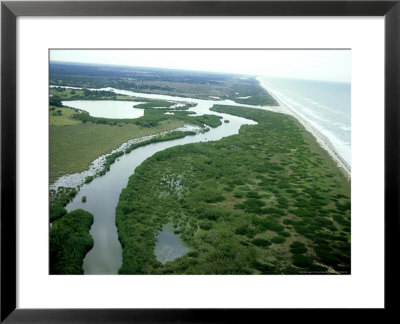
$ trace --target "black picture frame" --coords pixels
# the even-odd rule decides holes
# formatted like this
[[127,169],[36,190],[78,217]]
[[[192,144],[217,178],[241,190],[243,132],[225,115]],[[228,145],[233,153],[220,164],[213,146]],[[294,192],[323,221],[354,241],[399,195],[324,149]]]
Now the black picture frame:
[[[400,94],[400,0],[390,1],[262,1],[115,1],[87,2],[65,1],[5,1],[1,3],[1,318],[1,322],[10,323],[113,323],[125,323],[162,322],[166,323],[225,322],[233,322],[242,321],[244,315],[252,323],[268,312],[277,312],[277,310],[216,309],[212,310],[162,309],[16,309],[16,161],[16,20],[18,16],[385,16],[385,192],[385,309],[376,309],[374,315],[368,311],[368,317],[387,315],[396,311],[397,306],[396,297],[399,286],[399,277],[395,264],[398,258],[399,236],[400,223],[399,218],[399,165],[400,149],[399,140],[400,118],[399,110]],[[309,317],[309,310],[294,310],[299,317]]]

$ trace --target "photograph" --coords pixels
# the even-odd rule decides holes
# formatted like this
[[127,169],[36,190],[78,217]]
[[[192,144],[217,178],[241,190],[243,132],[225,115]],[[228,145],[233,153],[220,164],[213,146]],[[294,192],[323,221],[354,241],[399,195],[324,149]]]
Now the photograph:
[[330,313],[368,310],[381,318],[397,312],[398,277],[394,263],[399,241],[399,114],[400,0],[374,1],[241,1],[27,1],[6,0],[1,4],[1,153],[2,159],[1,192],[1,295],[0,322],[147,323],[233,323],[278,312],[304,315],[325,310]]
[[351,275],[351,86],[352,54],[350,49],[149,49],[49,49],[49,275],[338,275]]

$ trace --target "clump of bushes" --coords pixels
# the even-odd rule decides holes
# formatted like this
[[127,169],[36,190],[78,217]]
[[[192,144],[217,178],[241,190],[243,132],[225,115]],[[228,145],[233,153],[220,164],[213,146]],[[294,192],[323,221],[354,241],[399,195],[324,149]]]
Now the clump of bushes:
[[50,203],[51,205],[55,205],[57,204],[62,206],[66,206],[72,198],[76,196],[77,192],[78,191],[74,188],[66,187],[59,187],[58,190],[51,190],[50,193]]
[[275,267],[255,260],[255,261],[252,262],[252,266],[256,269],[260,271],[263,274],[271,274],[275,272]]
[[205,221],[200,222],[199,227],[204,230],[210,230],[212,228],[213,224],[211,221],[209,221],[205,220]]
[[199,252],[197,251],[189,251],[188,254],[189,257],[191,257],[195,258],[199,256]]
[[284,229],[284,227],[280,224],[274,220],[270,219],[269,219],[265,221],[265,229],[266,229],[279,233],[283,231]]
[[60,218],[66,214],[67,212],[67,210],[61,205],[57,204],[50,207],[50,222],[52,222]]
[[277,236],[273,238],[272,237],[271,241],[276,244],[281,244],[285,242],[286,240],[286,238],[281,236]]
[[259,199],[261,198],[259,194],[258,193],[258,192],[253,191],[249,191],[246,193],[246,197],[251,198]]
[[81,209],[78,209],[67,214],[53,223],[52,227],[50,229],[50,274],[83,274],[83,259],[87,252],[92,248],[94,243],[89,231],[93,223],[93,215],[86,211]]
[[335,256],[330,247],[320,246],[315,246],[314,250],[317,256],[318,256],[322,263],[332,267],[335,269],[337,268],[340,262],[340,260]]
[[86,177],[85,178],[84,183],[87,184],[91,182],[93,182],[91,181],[95,178],[92,176],[88,176]]
[[62,102],[60,98],[56,96],[52,96],[51,98],[50,96],[49,103],[52,106],[60,107],[64,107],[63,106]]
[[58,190],[50,190],[50,200],[49,217],[49,221],[52,222],[64,216],[68,211],[64,208],[72,199],[72,198],[76,196],[77,192],[75,188],[63,187],[59,187]]
[[292,235],[290,233],[285,231],[282,231],[278,233],[280,236],[286,237],[290,237]]
[[170,140],[181,138],[191,135],[196,135],[196,133],[191,131],[183,131],[185,132],[178,131],[174,131],[158,137],[154,137],[148,140],[139,143],[135,143],[128,147],[125,151],[125,153],[129,153],[133,150],[139,147],[148,145],[148,144],[160,142]]
[[305,244],[299,241],[294,241],[290,246],[290,252],[293,254],[302,254],[307,252],[307,247],[306,249]]
[[260,247],[267,247],[271,245],[271,242],[265,239],[257,238],[251,241],[252,244]]
[[310,266],[312,262],[309,258],[301,254],[294,254],[292,258],[293,265],[298,266],[296,267],[306,268]]
[[123,151],[119,151],[114,153],[106,157],[106,159],[103,170],[109,171],[110,169],[111,164],[113,164],[116,160],[119,157],[125,154],[125,152]]
[[241,204],[245,210],[245,211],[249,213],[253,213],[262,214],[263,212],[262,207],[265,206],[265,202],[256,198],[248,198]]
[[244,225],[239,227],[235,230],[235,234],[239,235],[243,235],[249,237],[254,237],[254,236],[256,233],[255,229],[252,228],[248,225]]

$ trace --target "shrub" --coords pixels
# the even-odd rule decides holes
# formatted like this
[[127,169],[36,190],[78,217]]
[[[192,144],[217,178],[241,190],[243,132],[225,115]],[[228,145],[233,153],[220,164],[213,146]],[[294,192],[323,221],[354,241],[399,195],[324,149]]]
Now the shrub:
[[294,248],[298,248],[305,247],[305,244],[299,241],[295,241],[289,245],[291,246],[289,247]]
[[76,196],[77,192],[78,191],[74,188],[66,187],[59,187],[58,190],[52,190],[50,194],[50,204],[53,205],[58,205],[65,206],[70,202],[72,198]]
[[318,257],[320,258],[321,262],[329,266],[336,268],[340,261],[338,258],[332,255],[332,252],[326,251],[328,250],[323,249],[316,247],[318,248],[314,248],[314,250]]
[[225,197],[221,195],[218,194],[214,196],[210,196],[204,199],[205,202],[210,203],[214,203],[221,202],[225,200]]
[[273,238],[272,239],[271,241],[276,244],[281,244],[285,242],[286,240],[286,238],[281,236],[277,236]]
[[257,239],[254,239],[250,242],[254,245],[262,247],[267,247],[271,245],[271,242],[267,240],[259,238],[255,238]]
[[84,204],[87,200],[87,197],[86,196],[82,196],[82,201]]
[[256,231],[248,226],[249,225],[244,225],[239,227],[235,230],[235,234],[240,235],[244,235],[249,237],[253,237],[256,233]]
[[50,229],[50,274],[83,274],[83,270],[82,266],[84,257],[89,250],[93,247],[93,239],[89,233],[89,231],[93,223],[93,215],[86,211],[81,209],[78,209],[67,214],[53,223],[53,225]]
[[221,216],[223,216],[222,212],[215,210],[211,210],[207,211],[203,210],[204,211],[199,211],[198,215],[196,216],[200,219],[204,219],[214,221],[218,220]]
[[199,256],[199,252],[197,251],[190,251],[189,253],[188,251],[188,256],[191,257],[195,258]]
[[265,206],[265,202],[255,198],[248,198],[241,204],[243,205],[245,210],[250,213],[255,213],[262,214],[263,212],[262,207]]
[[285,219],[281,222],[283,222],[283,224],[288,225],[292,225],[294,222],[294,220],[289,219]]
[[283,231],[284,229],[284,227],[274,220],[268,219],[265,223],[266,229],[273,231],[278,233]]
[[259,199],[261,198],[259,194],[257,192],[253,191],[250,191],[246,193],[246,197],[251,198]]
[[61,205],[57,204],[50,207],[50,222],[52,222],[60,218],[66,214],[67,212],[67,210]]
[[62,103],[60,98],[58,97],[52,96],[54,97],[50,97],[49,103],[51,106],[62,107],[63,107]]
[[278,233],[280,236],[286,237],[290,237],[292,235],[290,233],[285,231],[282,231]]
[[299,246],[297,247],[292,247],[290,248],[290,252],[293,254],[302,254],[307,252],[307,248],[304,246]]
[[84,183],[86,184],[91,182],[94,178],[93,176],[88,176],[86,177],[85,178]]
[[258,261],[253,261],[252,266],[256,269],[260,271],[261,273],[265,274],[274,273],[275,268],[273,266],[262,263]]
[[294,265],[298,267],[305,268],[310,266],[312,262],[309,258],[303,255],[299,254],[294,254],[292,258],[293,264]]
[[201,223],[200,221],[199,227],[204,230],[209,230],[211,229],[213,225],[211,221],[202,221]]

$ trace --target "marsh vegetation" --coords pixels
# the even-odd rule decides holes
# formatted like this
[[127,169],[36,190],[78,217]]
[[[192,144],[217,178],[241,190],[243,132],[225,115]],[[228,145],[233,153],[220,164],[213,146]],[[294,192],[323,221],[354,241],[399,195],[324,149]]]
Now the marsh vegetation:
[[[295,119],[284,115],[258,110],[224,106],[215,106],[213,110],[253,119],[257,121],[259,125],[242,127],[239,134],[214,142],[191,144],[171,148],[156,154],[144,162],[130,179],[127,188],[122,191],[117,209],[117,225],[123,250],[123,265],[120,270],[120,274],[136,274],[140,273],[157,274],[167,273],[188,274],[231,274],[350,273],[350,183],[331,159]],[[191,251],[178,259],[162,264],[155,258],[156,233],[167,223],[171,223]],[[180,186],[175,186],[178,178]]]

